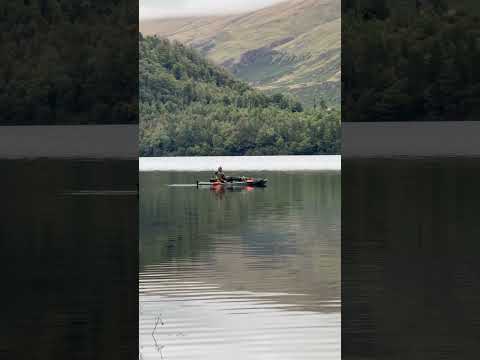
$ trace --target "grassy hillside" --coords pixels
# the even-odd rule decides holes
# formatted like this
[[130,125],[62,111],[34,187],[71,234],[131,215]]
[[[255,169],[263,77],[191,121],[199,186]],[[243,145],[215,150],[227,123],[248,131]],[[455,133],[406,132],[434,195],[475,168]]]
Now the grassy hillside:
[[227,71],[212,64],[195,51],[177,43],[155,37],[144,37],[140,34],[139,53],[140,121],[140,156],[199,155],[255,155],[340,153],[340,112],[322,107],[306,111],[299,102],[280,94],[269,96],[232,77]]
[[321,97],[331,102],[338,103],[340,99],[340,32],[341,0],[291,0],[273,6],[246,14],[215,17],[205,17],[178,19],[162,19],[146,21],[140,24],[141,31],[147,34],[157,34],[192,46],[217,64],[224,66],[240,78],[250,82],[254,86],[269,93],[281,91],[296,95],[307,105],[313,105],[315,97]]

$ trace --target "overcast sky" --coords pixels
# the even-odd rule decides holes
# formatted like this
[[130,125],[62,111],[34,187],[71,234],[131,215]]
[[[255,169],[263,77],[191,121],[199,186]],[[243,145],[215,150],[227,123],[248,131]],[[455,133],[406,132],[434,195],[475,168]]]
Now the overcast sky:
[[179,17],[197,15],[210,15],[230,13],[241,12],[253,10],[268,6],[283,1],[281,0],[139,0],[140,8],[140,19],[167,17]]

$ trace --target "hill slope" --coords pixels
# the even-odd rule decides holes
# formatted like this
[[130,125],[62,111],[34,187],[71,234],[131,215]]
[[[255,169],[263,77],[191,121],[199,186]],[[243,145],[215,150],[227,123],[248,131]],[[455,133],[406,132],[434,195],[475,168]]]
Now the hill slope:
[[217,64],[224,66],[238,77],[267,92],[282,91],[297,95],[307,104],[312,104],[315,94],[334,102],[339,102],[340,90],[341,0],[291,0],[273,6],[246,14],[215,17],[206,17],[175,19],[162,19],[146,21],[140,24],[141,31],[146,34],[154,34],[176,40],[192,46]]
[[338,153],[340,141],[340,115],[338,111],[321,108],[305,111],[301,104],[280,94],[269,96],[252,88],[245,83],[234,79],[228,72],[207,61],[197,52],[179,43],[174,43],[154,37],[144,37],[140,35],[139,51],[140,123],[140,156],[197,155],[248,155],[307,154]]

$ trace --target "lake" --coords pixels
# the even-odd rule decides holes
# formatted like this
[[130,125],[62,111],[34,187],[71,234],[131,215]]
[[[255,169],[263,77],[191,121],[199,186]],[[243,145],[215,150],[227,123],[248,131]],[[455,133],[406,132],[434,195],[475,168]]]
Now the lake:
[[221,165],[223,165],[225,171],[340,171],[341,167],[341,155],[311,155],[309,156],[210,156],[188,157],[151,157],[139,159],[139,168],[141,172],[152,171],[184,171],[188,170],[195,171],[211,171]]
[[0,333],[0,354],[2,359],[120,359],[131,359],[137,356],[138,285],[137,281],[138,267],[138,200],[137,196],[138,160],[4,160],[0,162],[2,196],[0,238],[1,279],[3,294],[0,301],[2,311]]
[[[257,171],[250,170],[247,175],[269,178],[268,187],[217,191],[187,185],[210,177],[212,172],[149,171],[140,173],[140,307],[140,356],[144,359],[286,359],[340,359],[341,308],[340,263],[341,250],[340,225],[341,182],[339,171]],[[230,162],[221,162],[229,176],[246,174],[230,171]],[[183,185],[169,188],[169,184]],[[322,164],[312,164],[313,169]],[[196,161],[186,160],[192,165]]]

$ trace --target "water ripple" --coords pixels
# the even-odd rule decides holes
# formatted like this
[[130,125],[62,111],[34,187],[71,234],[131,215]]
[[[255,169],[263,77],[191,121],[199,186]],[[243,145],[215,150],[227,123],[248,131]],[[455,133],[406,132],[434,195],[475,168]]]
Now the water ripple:
[[[277,360],[316,359],[322,354],[321,359],[340,359],[340,299],[315,302],[318,309],[330,307],[336,311],[326,312],[308,311],[303,309],[305,304],[295,303],[295,299],[308,295],[276,292],[230,291],[223,289],[220,285],[201,281],[185,281],[174,273],[162,272],[158,270],[177,268],[172,263],[158,266],[150,266],[140,274],[140,343],[143,359],[207,359],[273,359]],[[190,273],[186,277],[191,279],[198,278],[198,274]],[[153,331],[160,317],[162,323]],[[284,300],[291,298],[291,303]]]

